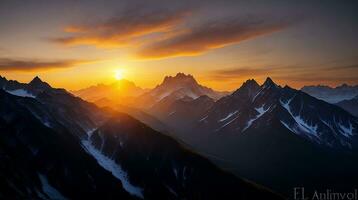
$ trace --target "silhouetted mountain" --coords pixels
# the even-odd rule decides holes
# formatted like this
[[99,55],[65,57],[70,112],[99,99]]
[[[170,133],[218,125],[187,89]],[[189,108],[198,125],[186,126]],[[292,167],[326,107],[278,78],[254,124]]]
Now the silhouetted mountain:
[[185,149],[177,142],[171,138],[156,131],[127,115],[105,111],[72,95],[63,89],[51,89],[42,91],[35,96],[29,97],[16,96],[4,91],[0,90],[0,161],[0,169],[1,182],[0,193],[2,198],[21,199],[125,199],[135,198],[156,199],[214,199],[234,197],[246,199],[280,199],[282,198],[266,190],[253,185],[217,168],[206,159]]
[[99,84],[95,86],[91,86],[87,88],[76,91],[71,91],[74,95],[78,96],[88,101],[92,102],[96,102],[104,98],[111,102],[111,104],[121,104],[125,105],[129,104],[133,97],[136,97],[144,93],[146,90],[143,89],[137,86],[132,82],[124,79],[116,81],[112,84],[107,85],[105,84]]
[[351,99],[357,95],[358,95],[358,85],[354,86],[350,86],[346,84],[341,84],[343,85],[334,88],[327,86],[317,85],[319,86],[304,86],[301,90],[306,93],[319,99],[326,101],[330,103],[337,103],[344,100],[348,100]]
[[36,95],[41,92],[51,88],[51,87],[48,83],[44,82],[37,76],[30,82],[29,81],[28,88],[32,93]]
[[20,83],[16,81],[11,80],[7,80],[6,78],[0,76],[0,88],[9,92],[10,93],[14,95],[21,96],[33,97],[42,92],[48,89],[51,89],[51,87],[48,83],[44,82],[37,76],[31,81],[28,84]]
[[[208,117],[204,120],[209,123],[198,123],[200,127],[202,124],[204,129],[209,130],[213,130],[216,132],[232,132],[230,133],[244,132],[250,128],[253,128],[267,122],[263,121],[260,119],[270,115],[280,121],[283,125],[294,133],[316,143],[333,147],[346,148],[355,148],[356,145],[354,137],[357,133],[358,124],[355,118],[336,106],[326,103],[297,90],[295,90],[287,86],[283,88],[276,85],[269,77],[258,91],[258,87],[248,87],[248,83],[244,83],[242,87],[227,98],[222,98],[204,115]],[[273,119],[265,119],[270,122]]]
[[355,185],[358,175],[356,168],[358,167],[357,157],[358,143],[358,120],[354,117],[339,107],[314,98],[305,93],[286,86],[283,88],[268,78],[261,87],[253,80],[248,80],[235,92],[218,100],[204,113],[193,122],[187,130],[176,129],[176,136],[188,143],[223,167],[227,168],[238,175],[243,176],[290,195],[292,194],[292,188],[298,185],[304,185],[307,190],[321,188],[343,188],[348,189]]
[[[111,173],[100,167],[94,159],[79,145],[78,138],[73,135],[67,128],[62,126],[60,122],[52,119],[50,124],[39,119],[38,113],[50,114],[40,102],[32,98],[27,98],[17,97],[0,90],[0,178],[0,197],[6,199],[104,199],[112,199],[118,198],[131,199],[130,195],[122,189],[121,182],[114,177]],[[37,113],[32,111],[39,109]]]
[[172,102],[179,99],[186,97],[191,97],[189,98],[195,99],[201,96],[205,95],[211,98],[216,100],[228,94],[228,92],[218,92],[206,87],[201,85],[196,81],[192,75],[186,75],[183,73],[178,73],[175,77],[170,76],[166,76],[161,84],[156,87],[150,91],[142,95],[136,100],[136,104],[142,107],[147,109],[162,101],[165,98],[167,98],[167,104],[170,98]]
[[348,100],[344,100],[337,103],[335,104],[337,105],[353,115],[357,117],[358,117],[358,94],[357,96],[353,98]]

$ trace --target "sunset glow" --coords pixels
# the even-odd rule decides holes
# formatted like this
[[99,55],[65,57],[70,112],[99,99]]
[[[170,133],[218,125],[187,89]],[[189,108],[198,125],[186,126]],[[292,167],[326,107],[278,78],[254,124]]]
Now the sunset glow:
[[124,78],[123,70],[122,69],[119,69],[115,70],[115,78],[116,80],[120,80]]
[[[181,72],[193,74],[199,82],[219,91],[231,91],[236,89],[246,80],[252,78],[262,83],[268,75],[281,84],[299,88],[305,85],[320,84],[335,86],[345,83],[358,84],[357,70],[358,58],[356,49],[358,31],[356,24],[357,15],[355,2],[328,2],[324,4],[317,2],[301,2],[296,5],[283,2],[277,4],[283,8],[278,13],[276,5],[267,5],[263,11],[261,3],[228,2],[206,3],[179,1],[174,4],[158,0],[158,3],[137,2],[127,1],[85,4],[75,1],[60,2],[38,6],[36,2],[26,1],[21,7],[12,1],[2,1],[0,9],[1,16],[0,23],[2,30],[0,34],[0,75],[27,83],[36,75],[43,77],[54,86],[74,90],[102,83],[108,83],[125,78],[134,82],[142,88],[152,88],[161,82],[163,77]],[[120,65],[125,64],[125,75]]]

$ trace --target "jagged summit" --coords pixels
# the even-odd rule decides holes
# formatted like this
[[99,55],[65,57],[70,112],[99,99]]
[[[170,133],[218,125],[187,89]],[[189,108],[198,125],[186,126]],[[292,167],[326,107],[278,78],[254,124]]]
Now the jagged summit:
[[244,87],[255,87],[260,85],[253,79],[249,79],[243,83],[241,87],[243,88]]
[[253,97],[257,92],[260,88],[259,84],[253,79],[249,79],[243,83],[242,86],[233,93],[234,96],[239,96],[243,95]]
[[37,76],[35,77],[34,77],[32,81],[30,81],[28,85],[31,87],[34,87],[40,89],[44,89],[51,88],[51,86],[47,83],[43,81]]
[[37,76],[35,76],[32,80],[31,82],[30,80],[30,84],[32,82],[42,82],[42,80]]
[[194,77],[190,74],[187,74],[187,75],[184,73],[178,72],[180,73],[178,73],[174,76],[165,76],[164,81],[163,79],[163,84],[167,84],[180,83],[190,83],[197,84],[197,82]]
[[267,77],[265,81],[262,86],[263,88],[267,88],[272,87],[272,86],[277,87],[277,86],[274,82],[270,77]]

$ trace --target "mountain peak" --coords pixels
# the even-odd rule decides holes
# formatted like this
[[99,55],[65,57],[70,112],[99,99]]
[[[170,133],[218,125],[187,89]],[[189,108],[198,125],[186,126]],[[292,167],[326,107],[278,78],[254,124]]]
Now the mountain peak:
[[29,84],[34,83],[42,83],[43,81],[37,76],[35,76],[30,82]]
[[251,87],[249,88],[259,86],[259,84],[253,79],[249,79],[245,81],[241,87]]
[[175,77],[178,78],[192,78],[194,77],[190,74],[187,74],[187,75],[184,73],[181,72],[177,73]]
[[171,84],[181,82],[192,83],[196,84],[197,82],[194,77],[190,74],[187,74],[179,72],[180,73],[177,73],[174,77],[172,76],[166,76],[164,79],[163,83],[167,84]]
[[241,94],[244,94],[250,96],[250,99],[253,95],[257,94],[256,93],[260,88],[259,84],[253,79],[248,79],[250,80],[245,81],[240,88],[235,91],[232,95],[237,96],[241,96]]
[[267,77],[265,81],[262,86],[263,88],[267,88],[272,87],[272,86],[277,87],[277,86],[270,77]]
[[51,88],[51,87],[48,83],[44,82],[37,76],[30,82],[29,81],[29,86],[39,89],[43,89],[42,90],[44,89]]

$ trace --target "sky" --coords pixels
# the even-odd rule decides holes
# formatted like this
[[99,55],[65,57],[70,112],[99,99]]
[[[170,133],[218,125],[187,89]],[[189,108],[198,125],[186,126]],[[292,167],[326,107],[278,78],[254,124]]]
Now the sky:
[[230,1],[208,0],[204,1],[124,0],[102,1],[80,0],[59,1],[49,0],[0,0],[0,75],[23,82],[27,82],[37,75],[54,86],[74,90],[97,84],[114,82],[119,70],[124,78],[133,81],[140,87],[151,88],[160,83],[165,75],[174,75],[178,72],[190,73],[202,84],[217,90],[227,91],[237,89],[245,80],[253,78],[261,83],[269,76],[279,84],[299,88],[305,85],[314,85],[318,84],[336,86],[343,83],[358,84],[358,1],[284,1],[274,0]]

